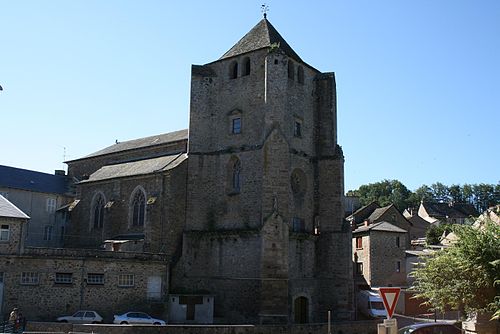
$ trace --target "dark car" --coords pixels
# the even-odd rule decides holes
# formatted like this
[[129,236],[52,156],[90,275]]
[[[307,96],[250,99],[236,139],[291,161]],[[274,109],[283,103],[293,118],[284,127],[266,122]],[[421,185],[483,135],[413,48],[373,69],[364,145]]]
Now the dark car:
[[418,323],[403,327],[403,328],[399,329],[398,334],[462,334],[462,329],[455,324],[447,322],[429,322],[427,323]]

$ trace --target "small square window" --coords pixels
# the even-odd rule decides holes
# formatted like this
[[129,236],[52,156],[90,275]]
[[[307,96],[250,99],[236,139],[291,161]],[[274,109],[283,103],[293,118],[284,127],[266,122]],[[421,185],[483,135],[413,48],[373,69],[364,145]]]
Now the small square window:
[[58,284],[71,284],[72,282],[72,273],[56,273],[55,279],[55,283]]
[[240,134],[241,132],[241,118],[239,117],[232,119],[232,126],[231,130],[233,134]]
[[356,237],[356,249],[361,249],[363,248],[362,237]]
[[297,137],[302,137],[302,123],[299,121],[295,121],[294,128],[294,136]]
[[300,218],[296,217],[295,216],[292,220],[292,228],[293,232],[303,232],[305,231],[305,227],[304,220]]
[[39,273],[35,272],[22,272],[21,277],[21,284],[24,285],[35,285],[39,284]]
[[362,276],[363,274],[363,263],[361,262],[357,262],[356,265],[356,275]]
[[8,241],[10,238],[10,226],[8,225],[1,225],[0,232],[0,241]]
[[123,287],[133,287],[134,285],[134,275],[132,274],[120,274],[118,278],[118,286]]
[[96,273],[91,273],[87,274],[87,284],[90,285],[103,285],[104,283],[104,274]]

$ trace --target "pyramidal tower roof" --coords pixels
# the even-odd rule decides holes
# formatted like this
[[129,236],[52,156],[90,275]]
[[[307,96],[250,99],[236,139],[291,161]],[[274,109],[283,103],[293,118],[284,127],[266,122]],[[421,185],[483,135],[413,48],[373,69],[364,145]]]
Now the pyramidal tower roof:
[[219,59],[228,58],[274,45],[279,45],[279,48],[288,56],[298,61],[302,62],[301,58],[296,53],[266,18],[264,18],[255,26]]

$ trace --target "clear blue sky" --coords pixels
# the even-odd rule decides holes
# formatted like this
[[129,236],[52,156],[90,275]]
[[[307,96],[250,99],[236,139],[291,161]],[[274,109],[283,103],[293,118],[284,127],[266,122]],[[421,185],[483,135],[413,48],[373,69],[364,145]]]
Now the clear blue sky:
[[[408,0],[277,1],[268,1],[270,21],[300,56],[309,64],[322,71],[337,73],[339,137],[345,156],[345,186],[347,190],[384,179],[398,179],[411,189],[438,181],[448,184],[479,183],[497,183],[500,179],[500,2],[496,0]],[[217,59],[234,44],[261,19],[260,1],[136,1],[114,0],[14,1],[0,0],[0,84],[4,89],[0,94],[0,164],[47,172],[62,168],[63,152],[66,147],[66,160],[78,158],[113,144],[116,138],[121,141],[188,128],[190,64],[204,64]]]

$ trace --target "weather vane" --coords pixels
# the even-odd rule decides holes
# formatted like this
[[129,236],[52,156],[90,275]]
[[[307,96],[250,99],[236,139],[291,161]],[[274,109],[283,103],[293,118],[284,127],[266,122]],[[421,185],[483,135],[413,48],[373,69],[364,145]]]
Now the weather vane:
[[261,5],[261,11],[263,14],[264,19],[268,18],[267,17],[267,12],[269,11],[269,7],[268,5],[264,3],[264,4]]

